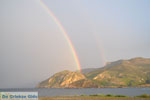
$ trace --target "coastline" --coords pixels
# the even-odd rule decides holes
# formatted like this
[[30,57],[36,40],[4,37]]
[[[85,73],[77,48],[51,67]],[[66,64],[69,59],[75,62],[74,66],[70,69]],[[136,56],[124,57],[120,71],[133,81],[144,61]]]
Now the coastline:
[[39,100],[150,100],[150,95],[143,94],[143,95],[138,96],[134,97],[130,97],[122,95],[112,95],[110,94],[104,95],[100,94],[102,95],[88,95],[74,96],[61,96],[47,97],[39,97]]

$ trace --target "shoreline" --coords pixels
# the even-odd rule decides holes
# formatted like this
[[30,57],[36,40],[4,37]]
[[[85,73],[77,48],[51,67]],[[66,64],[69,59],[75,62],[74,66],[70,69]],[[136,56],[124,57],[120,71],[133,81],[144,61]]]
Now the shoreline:
[[[138,86],[140,87],[102,87],[94,88],[93,86],[93,90],[94,89],[106,88],[110,88],[108,89],[113,88],[150,88],[150,86],[142,87]],[[91,88],[92,90],[92,87],[88,88],[51,88],[53,89],[90,89]],[[46,89],[50,89],[50,88],[46,88],[42,87],[44,88],[40,87],[42,88],[37,88],[35,89],[43,89],[43,88]],[[34,89],[34,88],[33,87],[33,89]]]
[[111,89],[117,88],[115,89],[124,88],[150,88],[150,86],[146,87],[108,87],[94,88],[0,88],[0,90],[5,90],[18,89],[108,89],[106,88],[110,89],[113,88]]
[[101,94],[97,95],[87,95],[73,96],[59,96],[45,97],[39,97],[39,100],[150,100],[150,95],[148,95],[144,94],[139,96],[133,97],[126,96],[122,95],[114,95],[108,94],[106,95]]

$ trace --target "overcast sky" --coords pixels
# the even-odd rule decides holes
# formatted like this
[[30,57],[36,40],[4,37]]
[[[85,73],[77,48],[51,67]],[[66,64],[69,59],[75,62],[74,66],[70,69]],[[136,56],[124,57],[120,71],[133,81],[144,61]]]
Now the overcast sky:
[[[150,0],[43,0],[44,4],[52,11],[62,24],[71,40],[75,48],[81,64],[82,68],[93,68],[102,67],[106,61],[113,61],[121,59],[129,59],[135,57],[143,57],[150,58]],[[68,69],[69,70],[77,70],[77,68],[68,44],[59,28],[55,22],[45,9],[40,4],[39,0],[0,0],[0,81],[0,88],[16,88],[35,87],[37,83],[48,78],[53,74],[60,71]]]

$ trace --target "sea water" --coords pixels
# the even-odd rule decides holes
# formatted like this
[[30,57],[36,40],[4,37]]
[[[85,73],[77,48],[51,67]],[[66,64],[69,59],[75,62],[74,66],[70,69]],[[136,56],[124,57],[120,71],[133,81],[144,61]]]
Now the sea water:
[[12,89],[0,89],[0,92],[38,92],[38,95],[41,96],[68,96],[81,95],[85,95],[100,94],[107,94],[120,95],[133,96],[137,96],[143,94],[150,94],[150,88],[74,88],[76,89],[70,88],[61,88],[63,89],[57,88],[14,88],[16,89],[10,88]]

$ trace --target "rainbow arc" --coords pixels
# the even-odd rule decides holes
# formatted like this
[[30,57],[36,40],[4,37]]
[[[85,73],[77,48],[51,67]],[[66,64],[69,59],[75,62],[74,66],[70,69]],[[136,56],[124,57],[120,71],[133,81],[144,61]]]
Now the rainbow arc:
[[61,23],[50,9],[46,6],[42,0],[40,0],[40,3],[41,5],[46,11],[49,15],[54,21],[57,25],[62,33],[63,33],[64,37],[66,40],[68,44],[68,46],[69,46],[72,53],[72,55],[76,64],[77,67],[80,72],[82,72],[81,69],[81,68],[78,56],[77,55],[76,51],[73,44],[68,35],[66,31],[62,25]]

